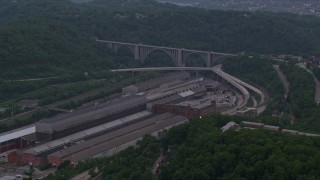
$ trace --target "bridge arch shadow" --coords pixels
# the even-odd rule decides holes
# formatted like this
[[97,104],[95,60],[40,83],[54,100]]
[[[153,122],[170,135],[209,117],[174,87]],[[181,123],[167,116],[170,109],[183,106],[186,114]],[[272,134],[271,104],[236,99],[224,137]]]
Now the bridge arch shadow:
[[206,59],[199,54],[195,53],[191,53],[193,54],[190,54],[186,57],[184,59],[184,63],[186,67],[206,67],[207,65]]
[[153,49],[147,54],[143,61],[142,65],[148,67],[172,67],[176,66],[175,62],[174,61],[170,55],[169,53],[164,50],[160,49]]
[[125,67],[138,67],[140,65],[140,61],[136,60],[135,61],[134,55],[134,51],[133,53],[131,48],[130,50],[130,47],[123,45],[122,45],[118,47],[114,50],[115,55],[114,58],[115,58],[115,62],[120,64],[124,66]]

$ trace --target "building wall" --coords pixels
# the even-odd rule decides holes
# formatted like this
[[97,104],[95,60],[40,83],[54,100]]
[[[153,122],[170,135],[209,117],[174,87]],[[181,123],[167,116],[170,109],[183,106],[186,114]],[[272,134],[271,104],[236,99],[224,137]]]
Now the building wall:
[[44,157],[36,157],[32,154],[23,153],[19,153],[15,151],[10,153],[9,152],[8,159],[8,163],[10,164],[14,164],[25,165],[31,163],[35,166],[39,165],[42,162],[47,162],[46,158]]
[[21,154],[20,154],[15,151],[11,152],[8,154],[8,163],[10,164],[19,163],[21,160]]
[[33,142],[29,142],[26,140],[19,138],[11,140],[1,143],[0,144],[0,153],[15,149],[21,149],[31,145],[35,143]]
[[209,115],[215,112],[215,104],[212,104],[209,106],[204,107],[200,109],[196,108],[193,108],[189,106],[168,105],[162,104],[157,104],[152,107],[152,111],[156,113],[162,113],[169,112],[173,114],[180,115],[184,116],[188,118],[197,118],[201,116]]
[[48,156],[47,158],[47,162],[50,164],[52,164],[52,166],[57,166],[63,162],[63,160],[59,157],[52,156]]
[[18,145],[17,145],[15,140],[11,140],[9,141],[5,141],[7,142],[0,143],[0,153],[8,151],[13,149],[17,149],[18,147]]

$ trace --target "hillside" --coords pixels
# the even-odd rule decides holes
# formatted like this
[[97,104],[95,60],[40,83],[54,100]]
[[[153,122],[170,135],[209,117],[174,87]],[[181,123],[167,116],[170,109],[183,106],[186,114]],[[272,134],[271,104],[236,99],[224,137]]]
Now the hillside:
[[105,39],[150,44],[236,53],[240,52],[269,53],[279,53],[305,55],[316,54],[320,52],[320,21],[317,17],[298,16],[287,14],[279,14],[219,11],[209,11],[191,8],[182,8],[174,5],[158,4],[152,1],[116,2],[97,1],[90,3],[77,4],[64,0],[55,1],[43,0],[33,0],[27,1],[17,0],[15,4],[11,1],[2,1],[0,6],[1,70],[0,78],[5,80],[26,77],[42,77],[56,75],[71,69],[78,72],[93,71],[112,66],[113,59],[106,49],[94,42],[94,37]]
[[211,9],[233,10],[252,11],[259,11],[282,12],[287,12],[299,14],[315,15],[318,16],[320,15],[319,11],[320,7],[319,1],[313,0],[279,0],[275,1],[271,0],[263,0],[265,1],[257,0],[244,0],[240,1],[226,0],[157,0],[160,2],[166,2],[176,4],[182,6],[192,6]]

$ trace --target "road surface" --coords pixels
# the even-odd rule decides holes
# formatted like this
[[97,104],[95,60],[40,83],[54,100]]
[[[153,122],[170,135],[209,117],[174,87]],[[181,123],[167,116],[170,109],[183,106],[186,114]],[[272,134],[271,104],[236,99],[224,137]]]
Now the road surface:
[[313,76],[313,77],[315,84],[315,95],[314,99],[317,104],[319,104],[320,100],[320,83],[319,81],[313,73],[313,72],[308,69],[307,68],[303,63],[298,63],[300,64],[296,64],[300,67],[304,69]]
[[282,71],[280,70],[279,65],[273,65],[273,67],[276,71],[283,85],[284,89],[284,94],[286,98],[289,92],[289,83]]

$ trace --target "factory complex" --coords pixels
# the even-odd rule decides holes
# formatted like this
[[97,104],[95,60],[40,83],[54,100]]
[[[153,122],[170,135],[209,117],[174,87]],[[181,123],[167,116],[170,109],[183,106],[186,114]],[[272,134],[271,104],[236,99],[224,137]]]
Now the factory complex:
[[128,147],[133,146],[147,134],[158,137],[165,131],[173,126],[188,122],[190,119],[210,115],[222,108],[234,108],[237,100],[235,91],[227,85],[208,79],[201,77],[191,77],[188,72],[178,72],[174,73],[169,73],[161,77],[142,82],[122,88],[122,97],[88,108],[58,115],[50,118],[41,120],[30,127],[27,132],[21,133],[22,129],[12,133],[16,136],[1,136],[0,146],[4,150],[16,149],[8,153],[7,157],[10,164],[30,164],[37,165],[41,163],[49,163],[56,167],[66,159],[74,163],[90,158],[105,156],[111,156]]

